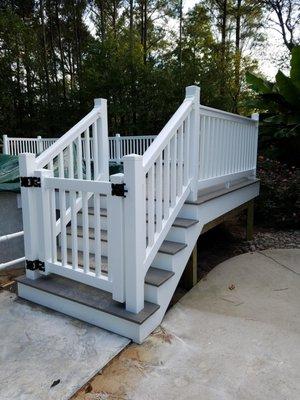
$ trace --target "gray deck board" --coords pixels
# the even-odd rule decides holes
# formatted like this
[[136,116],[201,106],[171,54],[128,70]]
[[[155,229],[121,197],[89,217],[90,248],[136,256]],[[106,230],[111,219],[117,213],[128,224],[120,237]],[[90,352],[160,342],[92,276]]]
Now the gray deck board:
[[188,200],[184,203],[189,204],[199,205],[204,203],[215,198],[220,197],[236,190],[255,184],[260,181],[258,180],[260,179],[247,180],[249,179],[245,179],[235,184],[234,184],[228,188],[224,187],[213,188],[212,186],[211,190],[207,193],[203,194],[199,192],[197,200],[193,202]]
[[149,318],[154,313],[159,309],[159,305],[154,304],[149,302],[145,302],[143,310],[136,314],[129,312],[125,309],[125,305],[113,300],[111,294],[105,291],[53,274],[34,280],[29,279],[24,276],[17,278],[17,282],[52,294],[84,305],[129,321],[137,324],[141,324]]

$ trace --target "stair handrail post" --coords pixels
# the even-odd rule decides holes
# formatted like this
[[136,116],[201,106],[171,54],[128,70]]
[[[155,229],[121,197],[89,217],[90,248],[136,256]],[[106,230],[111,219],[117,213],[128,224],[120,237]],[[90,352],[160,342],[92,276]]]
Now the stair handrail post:
[[185,100],[193,102],[193,107],[191,113],[189,130],[190,128],[190,168],[189,175],[191,179],[191,192],[188,198],[192,201],[197,201],[198,189],[199,167],[199,155],[200,133],[200,87],[194,85],[186,87],[186,93]]
[[9,148],[8,137],[7,135],[3,135],[3,154],[9,154]]
[[[108,232],[108,254],[109,270],[111,270],[111,275],[113,288],[112,293],[113,299],[122,303],[125,303],[125,290],[124,249],[124,197],[120,196],[112,195],[108,197],[107,208],[107,220],[108,224],[107,228]],[[124,185],[124,173],[119,173],[110,176],[111,185]]]
[[[30,261],[34,261],[38,259],[39,255],[39,244],[40,242],[38,224],[39,224],[37,210],[37,188],[33,187],[27,187],[21,186],[22,217],[23,221],[24,238],[25,260]],[[31,153],[21,153],[19,156],[19,165],[20,177],[31,177],[35,176],[36,167],[35,154]],[[30,279],[38,279],[41,275],[38,271],[34,271],[26,269],[26,276]]]
[[120,163],[121,161],[121,135],[117,133],[115,136],[116,146],[116,159],[117,163]]
[[107,100],[102,98],[94,99],[94,108],[99,108],[99,117],[97,120],[97,130],[98,146],[97,150],[98,154],[98,161],[99,171],[102,179],[107,180],[109,179],[109,152],[108,129],[107,104]]
[[138,313],[144,308],[144,280],[145,276],[143,266],[146,254],[146,203],[145,188],[146,182],[143,164],[143,156],[132,154],[123,157],[124,173],[124,179],[127,191],[124,200],[124,218],[125,238],[124,242],[125,250],[125,282],[126,304],[126,309],[131,312]]
[[255,131],[256,139],[255,137],[254,155],[254,160],[255,158],[254,165],[254,171],[253,175],[254,179],[256,177],[257,159],[258,141],[259,123],[259,113],[253,113],[251,116],[251,118],[254,122],[255,120],[256,133]]

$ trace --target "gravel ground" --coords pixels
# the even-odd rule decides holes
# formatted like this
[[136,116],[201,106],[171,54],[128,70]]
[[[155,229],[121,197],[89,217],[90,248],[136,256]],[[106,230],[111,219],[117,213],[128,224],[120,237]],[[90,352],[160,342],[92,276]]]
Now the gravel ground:
[[220,263],[230,258],[243,253],[271,249],[300,248],[300,231],[290,230],[281,230],[267,229],[259,227],[255,227],[253,240],[249,241],[245,240],[245,220],[241,218],[239,219],[232,219],[225,223],[220,225],[201,236],[198,241],[198,279],[200,279],[208,273],[213,268]]

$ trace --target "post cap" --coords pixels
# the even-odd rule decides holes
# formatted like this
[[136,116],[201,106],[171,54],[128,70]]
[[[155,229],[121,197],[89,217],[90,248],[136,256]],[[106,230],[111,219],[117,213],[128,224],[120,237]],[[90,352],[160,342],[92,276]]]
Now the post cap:
[[94,99],[94,107],[100,107],[104,104],[106,104],[107,100],[103,98],[98,98]]
[[189,98],[194,97],[199,99],[200,97],[200,87],[195,85],[191,85],[191,86],[186,87],[186,94],[185,98]]

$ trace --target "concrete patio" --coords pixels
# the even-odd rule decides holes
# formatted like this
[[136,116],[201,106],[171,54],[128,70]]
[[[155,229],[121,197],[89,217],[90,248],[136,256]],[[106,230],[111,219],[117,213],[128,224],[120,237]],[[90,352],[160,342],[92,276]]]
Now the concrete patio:
[[0,400],[66,400],[87,381],[93,376],[128,344],[129,340],[101,329],[20,299],[16,295],[3,290],[0,294],[0,366],[1,370],[0,381]]
[[99,399],[162,400],[186,399],[211,400],[298,400],[300,391],[300,250],[274,250],[245,254],[231,259],[219,265],[203,280],[186,295],[167,313],[161,328],[151,335],[142,346],[132,345],[128,347],[84,389],[74,399],[94,400]]

